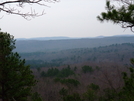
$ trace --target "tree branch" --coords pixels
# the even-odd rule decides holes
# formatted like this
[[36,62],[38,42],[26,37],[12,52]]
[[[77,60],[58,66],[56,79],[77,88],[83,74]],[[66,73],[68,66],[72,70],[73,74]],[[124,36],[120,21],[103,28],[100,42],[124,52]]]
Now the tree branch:
[[[52,3],[58,2],[58,0],[13,0],[15,1],[10,1],[0,2],[0,12],[2,12],[2,11],[6,13],[11,14],[19,15],[25,18],[26,19],[28,19],[30,17],[36,17],[41,16],[45,14],[43,9],[42,12],[41,14],[40,12],[40,14],[35,11],[35,9],[31,8],[31,10],[27,12],[22,12],[22,10],[23,9],[24,9],[23,5],[26,4],[36,4],[40,6],[48,6],[44,4],[47,2]],[[21,10],[20,11],[18,7],[21,7],[22,9]],[[17,6],[18,5],[15,6],[14,4],[20,4]]]
[[132,0],[114,0],[112,1],[117,1],[123,3],[123,5],[119,5],[122,7],[117,8],[117,5],[115,8],[115,5],[111,5],[110,2],[112,0],[107,0],[106,4],[106,8],[107,12],[104,12],[100,14],[102,15],[97,17],[99,21],[100,20],[101,22],[106,21],[111,21],[115,24],[121,24],[121,27],[124,28],[130,28],[133,33],[134,31],[133,29],[134,25],[134,1]]
[[16,1],[8,1],[0,3],[0,5],[4,6],[5,4],[16,3],[21,2],[18,0]]

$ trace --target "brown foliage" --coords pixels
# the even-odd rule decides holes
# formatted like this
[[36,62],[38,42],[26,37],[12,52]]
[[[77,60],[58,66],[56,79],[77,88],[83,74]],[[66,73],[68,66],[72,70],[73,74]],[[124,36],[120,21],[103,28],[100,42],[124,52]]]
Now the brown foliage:
[[[78,64],[70,66],[72,69],[73,70],[76,65],[77,68],[75,72],[75,75],[68,77],[69,78],[77,79],[80,83],[81,84],[77,87],[72,87],[69,93],[71,94],[76,92],[80,94],[82,98],[83,92],[84,94],[87,90],[87,86],[92,83],[93,83],[100,86],[100,90],[99,93],[102,94],[103,90],[103,89],[108,88],[115,90],[119,90],[123,85],[122,75],[120,74],[124,71],[127,71],[127,68],[120,64],[116,64],[109,62],[102,63],[98,63],[96,64],[92,62],[93,63]],[[42,98],[43,98],[43,101],[62,101],[61,97],[59,93],[60,89],[64,88],[68,89],[68,87],[67,86],[60,83],[55,83],[54,81],[54,77],[41,77],[39,76],[39,72],[35,69],[33,69],[35,75],[38,80],[39,81],[37,85],[34,89],[34,91],[36,91],[40,93]],[[93,73],[83,73],[81,69],[81,67],[84,65],[88,65],[93,67],[94,71]],[[42,68],[41,71],[47,71],[48,68]],[[56,68],[60,69],[67,66],[60,66],[62,67]],[[96,67],[97,66],[99,67]]]

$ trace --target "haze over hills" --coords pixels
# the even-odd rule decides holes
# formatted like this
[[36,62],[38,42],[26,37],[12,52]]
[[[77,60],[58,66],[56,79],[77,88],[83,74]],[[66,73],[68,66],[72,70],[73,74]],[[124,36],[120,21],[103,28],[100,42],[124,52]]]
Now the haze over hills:
[[74,39],[76,38],[64,37],[60,36],[62,37],[41,37],[29,38],[17,38],[17,40],[56,40],[69,39]]
[[108,46],[104,46],[96,48],[82,48],[63,50],[55,52],[42,52],[24,53],[20,53],[21,57],[25,59],[26,59],[27,64],[30,64],[32,68],[33,67],[43,66],[49,67],[54,66],[58,66],[66,64],[67,65],[75,64],[79,64],[91,62],[97,63],[104,62],[111,62],[119,64],[125,64],[123,65],[129,64],[129,60],[134,57],[134,43],[124,43],[122,44],[113,44]]
[[134,36],[132,35],[127,35],[125,36],[116,36],[108,37],[104,37],[100,36],[102,37],[88,38],[78,38],[80,39],[76,38],[62,37],[42,38],[35,38],[19,40],[19,38],[16,42],[16,47],[15,51],[19,52],[20,53],[26,52],[24,53],[31,52],[38,52],[55,51],[64,50],[68,49],[83,48],[92,48],[96,47],[109,45],[113,44],[130,43],[134,43]]
[[[41,37],[27,38],[18,38],[16,39],[20,41],[21,40],[58,40],[71,39],[81,39],[85,38],[83,39],[88,38],[92,38],[90,39],[95,38],[100,38],[109,37],[107,36],[99,35],[101,36],[93,37],[68,37],[64,36],[52,37]],[[134,34],[128,34],[126,35],[120,35],[108,36],[111,37],[129,37],[134,36]]]

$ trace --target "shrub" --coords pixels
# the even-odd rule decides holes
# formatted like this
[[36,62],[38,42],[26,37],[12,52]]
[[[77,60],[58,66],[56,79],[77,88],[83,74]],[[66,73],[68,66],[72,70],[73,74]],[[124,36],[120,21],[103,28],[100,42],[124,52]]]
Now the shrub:
[[91,66],[88,66],[86,65],[82,67],[82,70],[84,73],[93,72],[93,70]]

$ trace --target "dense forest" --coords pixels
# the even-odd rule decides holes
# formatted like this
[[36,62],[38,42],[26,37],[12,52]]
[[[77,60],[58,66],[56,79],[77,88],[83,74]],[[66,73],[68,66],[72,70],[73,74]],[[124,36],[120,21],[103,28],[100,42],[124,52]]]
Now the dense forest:
[[44,67],[56,67],[64,65],[82,64],[90,62],[100,63],[101,62],[110,62],[118,64],[122,64],[126,65],[130,63],[129,62],[130,58],[133,58],[134,52],[134,43],[124,43],[120,44],[114,44],[107,46],[102,46],[94,48],[80,48],[64,50],[59,51],[47,52],[42,52],[24,53],[20,53],[21,57],[26,59],[26,63],[31,65],[31,68]]
[[101,46],[107,46],[113,44],[131,43],[134,43],[134,36],[111,36],[111,37],[93,38],[87,38],[71,39],[63,39],[55,40],[57,39],[53,40],[36,40],[32,39],[28,40],[17,40],[16,43],[16,47],[15,51],[23,53],[32,52],[46,52],[55,51],[71,49],[80,48],[93,48]]
[[[129,71],[129,67],[133,67],[132,61],[131,61],[134,55],[134,43],[132,42],[125,43],[121,42],[123,43],[117,43],[109,45],[92,47],[82,47],[78,48],[76,47],[68,49],[63,49],[47,51],[41,51],[25,52],[20,51],[21,58],[26,60],[26,64],[31,66],[31,70],[32,70],[35,77],[38,81],[37,85],[34,87],[33,91],[39,93],[43,101],[111,101],[109,100],[116,101],[129,101],[124,95],[126,91],[123,89],[127,86],[125,86],[125,80],[127,80],[130,78],[123,74],[124,72],[128,74],[132,74],[133,76],[133,72]],[[34,96],[38,97],[39,95],[35,94]],[[124,98],[124,100],[121,99]]]
[[[134,65],[134,61],[133,57],[134,51],[134,45],[133,41],[131,42],[124,42],[121,37],[122,43],[116,43],[112,40],[114,44],[90,47],[85,46],[81,43],[84,41],[80,41],[81,44],[79,48],[73,46],[76,44],[72,44],[72,46],[67,48],[61,48],[57,50],[50,49],[50,51],[44,51],[40,48],[35,47],[39,50],[32,50],[28,43],[21,47],[26,51],[20,51],[16,52],[12,51],[15,47],[15,41],[12,36],[6,33],[1,32],[1,43],[3,43],[1,46],[1,63],[0,61],[1,69],[1,76],[0,74],[1,82],[0,97],[0,101],[7,101],[11,99],[11,101],[71,101],[133,101],[133,97],[134,69],[133,70]],[[62,40],[62,45],[67,46],[63,44],[65,44],[67,40]],[[74,40],[73,38],[74,43],[78,42],[78,39]],[[102,38],[97,40],[102,40],[106,43],[104,39]],[[48,42],[48,41],[39,41],[43,43]],[[49,41],[49,42],[53,43],[53,41]],[[26,50],[30,50],[27,53]],[[28,49],[25,50],[25,48],[30,48]],[[131,41],[129,36],[129,41]]]

